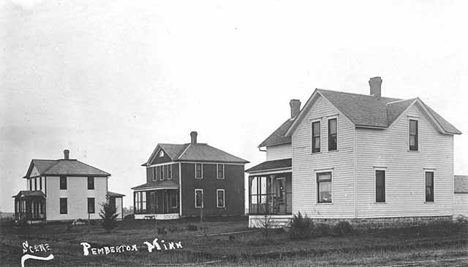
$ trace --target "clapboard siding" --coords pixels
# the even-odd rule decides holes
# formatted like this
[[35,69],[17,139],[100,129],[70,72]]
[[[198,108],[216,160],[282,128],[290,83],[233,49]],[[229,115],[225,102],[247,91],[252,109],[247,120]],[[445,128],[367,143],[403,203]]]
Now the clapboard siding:
[[[325,99],[319,96],[295,131],[292,137],[293,158],[292,162],[293,174],[292,182],[293,184],[293,213],[301,212],[315,218],[349,218],[354,216],[354,147],[355,129],[353,124],[333,106]],[[332,186],[332,204],[317,204],[317,187],[315,170],[319,169],[333,169]],[[328,133],[328,119],[332,116],[337,116],[338,146],[338,150],[329,152],[327,139]],[[321,122],[321,152],[312,154],[311,143],[311,121],[319,118]]]
[[[412,106],[396,120],[392,126],[384,130],[356,129],[357,144],[357,218],[399,217],[410,216],[444,216],[453,214],[453,136],[439,133],[419,106],[417,104]],[[386,203],[375,203],[375,167],[386,168]],[[419,151],[409,151],[408,138],[409,116],[418,119],[419,137]],[[434,190],[435,198],[433,203],[425,203],[425,167],[434,170]]]
[[292,157],[291,144],[282,144],[284,145],[271,146],[267,147],[267,159],[268,161],[275,160],[290,158]]

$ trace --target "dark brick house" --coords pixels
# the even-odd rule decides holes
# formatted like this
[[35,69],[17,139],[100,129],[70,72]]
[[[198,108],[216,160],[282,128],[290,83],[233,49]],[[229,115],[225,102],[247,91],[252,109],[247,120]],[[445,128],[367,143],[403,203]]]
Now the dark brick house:
[[199,216],[202,208],[203,216],[240,215],[244,214],[244,168],[247,161],[204,143],[197,143],[197,132],[191,132],[191,142],[186,144],[158,144],[149,158],[143,165],[146,169],[146,183],[132,188],[134,192],[134,210],[136,219],[154,218],[159,219],[174,219],[186,216]]

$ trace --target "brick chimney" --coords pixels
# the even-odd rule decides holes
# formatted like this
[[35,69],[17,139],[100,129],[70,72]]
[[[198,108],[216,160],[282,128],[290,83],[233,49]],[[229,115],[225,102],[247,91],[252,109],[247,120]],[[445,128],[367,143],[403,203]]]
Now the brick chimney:
[[301,104],[300,100],[294,99],[292,99],[291,101],[290,99],[291,116],[291,118],[295,118],[299,113],[300,112]]
[[65,160],[69,160],[69,155],[70,151],[66,149],[65,151],[64,149],[64,158]]
[[378,99],[380,99],[381,95],[381,89],[382,81],[381,77],[372,77],[374,78],[370,78],[369,82],[370,90],[370,95],[372,95],[376,97]]
[[197,133],[196,131],[192,131],[190,134],[191,138],[191,144],[197,144]]

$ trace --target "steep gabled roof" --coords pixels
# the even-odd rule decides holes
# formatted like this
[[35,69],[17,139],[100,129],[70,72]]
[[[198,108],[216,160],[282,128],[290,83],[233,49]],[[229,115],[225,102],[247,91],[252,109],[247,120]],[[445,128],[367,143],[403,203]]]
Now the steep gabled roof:
[[455,175],[454,178],[454,193],[468,193],[468,176],[464,175]]
[[28,178],[29,177],[34,166],[35,166],[38,171],[40,175],[49,176],[58,176],[62,175],[69,176],[94,176],[101,177],[110,176],[110,174],[99,169],[82,162],[75,159],[44,160],[38,159],[33,159],[30,164],[28,171],[24,178]]
[[287,144],[291,143],[291,137],[289,136],[285,136],[286,131],[289,129],[292,124],[294,120],[295,119],[288,119],[259,145],[258,147],[275,146],[273,145]]
[[159,149],[163,149],[173,162],[187,161],[208,162],[233,163],[240,163],[245,164],[250,162],[243,159],[211,146],[207,144],[201,143],[190,143],[186,144],[158,144],[153,152],[147,162],[142,164],[142,166],[148,166],[152,161]]

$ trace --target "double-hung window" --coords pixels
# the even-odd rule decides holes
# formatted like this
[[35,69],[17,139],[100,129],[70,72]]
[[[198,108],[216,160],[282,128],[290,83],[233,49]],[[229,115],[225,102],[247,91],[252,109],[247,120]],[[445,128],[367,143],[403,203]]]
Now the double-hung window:
[[216,190],[217,200],[217,208],[225,208],[225,190],[223,189],[218,189]]
[[328,120],[328,150],[330,151],[337,150],[337,119],[335,118]]
[[90,176],[89,178],[88,176],[88,190],[94,190],[95,188],[94,177]]
[[323,172],[321,173],[317,173],[317,187],[318,203],[331,203],[332,201],[332,172]]
[[203,177],[203,164],[199,163],[196,163],[195,166],[195,178],[198,179],[202,179]]
[[418,121],[416,120],[411,120],[410,118],[409,123],[409,150],[412,151],[417,151],[418,149]]
[[376,195],[376,202],[385,202],[385,171],[383,170],[377,170],[375,171],[376,183],[376,191],[375,189]]
[[67,177],[65,176],[60,176],[60,190],[66,190],[67,188]]
[[60,198],[60,214],[65,214],[69,213],[67,211],[67,198]]
[[425,201],[428,202],[434,202],[434,172],[425,172]]
[[320,121],[317,121],[312,123],[312,153],[320,152]]
[[195,208],[203,208],[203,189],[195,189]]
[[217,179],[224,179],[224,164],[217,164]]
[[88,214],[94,214],[95,212],[95,198],[90,198],[86,199],[88,200]]

